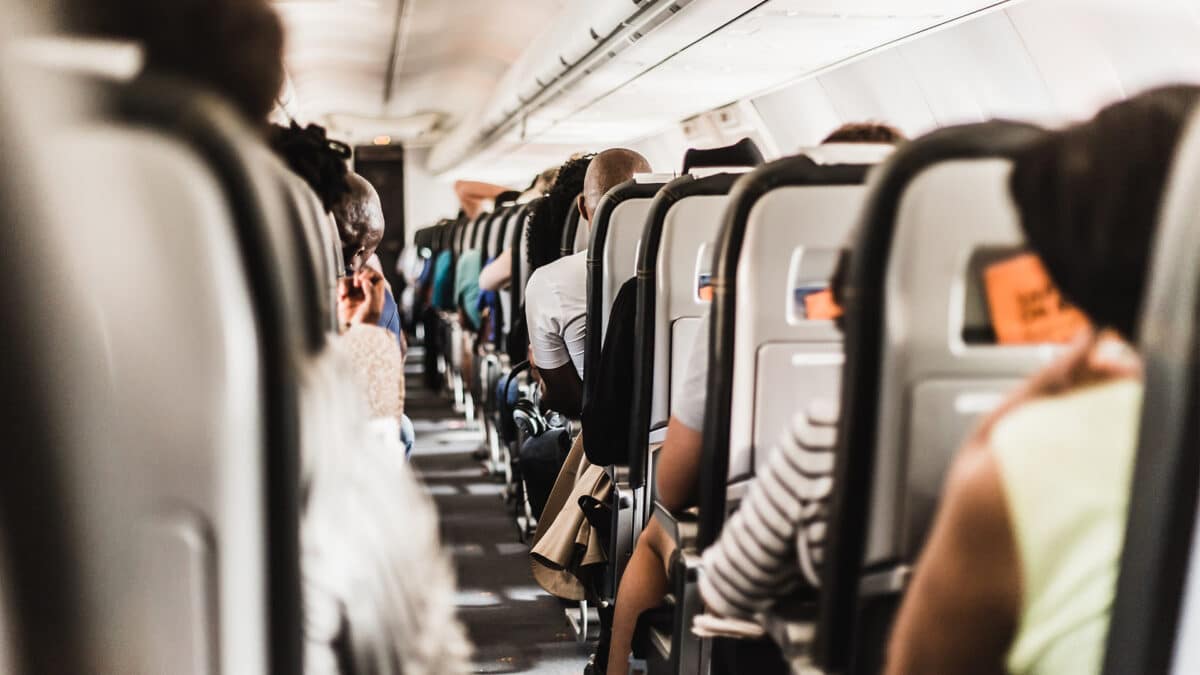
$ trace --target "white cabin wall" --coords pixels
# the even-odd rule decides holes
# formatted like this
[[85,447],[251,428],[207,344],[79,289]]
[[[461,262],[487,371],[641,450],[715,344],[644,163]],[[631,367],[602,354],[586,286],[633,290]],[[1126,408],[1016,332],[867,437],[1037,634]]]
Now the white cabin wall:
[[681,125],[674,125],[657,134],[629,144],[629,148],[638,152],[646,158],[655,172],[660,173],[676,172],[681,168],[682,158],[689,146],[686,136]]
[[[1200,82],[1200,3],[1196,0],[1025,0],[909,39],[790,84],[728,104],[725,109],[738,109],[741,126],[723,129],[717,121],[721,108],[680,122],[637,140],[621,140],[621,126],[592,119],[597,111],[580,114],[559,127],[591,128],[590,142],[576,144],[594,150],[621,144],[645,154],[657,172],[677,172],[687,148],[721,146],[746,135],[756,139],[768,159],[814,145],[841,123],[872,120],[891,123],[913,138],[939,127],[998,118],[1025,120],[1051,126],[1088,117],[1103,105],[1154,86],[1177,81]],[[473,159],[460,174],[467,177],[499,178],[503,166],[505,179],[533,174],[535,167],[556,163],[578,148],[573,144],[534,144],[511,154],[497,150]],[[447,195],[445,214],[456,209],[447,187],[436,184],[429,190],[409,191],[424,201],[439,188]],[[415,174],[425,162],[408,162],[413,181],[432,180]],[[630,85],[630,92],[647,85],[641,80]],[[433,208],[413,206],[426,216]]]
[[1101,105],[1160,84],[1177,81],[1200,82],[1200,22],[1193,3],[1182,0],[1160,0],[1132,2],[1125,0],[1036,0],[1007,11],[1055,99],[1056,112],[1065,119],[1087,118]]
[[818,78],[833,107],[844,122],[875,120],[892,124],[911,136],[922,134],[936,128],[937,122],[912,69],[908,66],[901,53],[893,49],[850,64]]
[[1090,117],[1102,105],[1170,81],[1200,82],[1200,7],[1189,0],[1156,0],[1147,3],[1124,0],[1026,0],[1002,11],[990,13],[884,50],[752,99],[768,132],[785,153],[816,143],[839,123],[872,120],[888,122],[914,137],[937,127],[996,118],[1022,119],[1049,125]]
[[894,57],[903,61],[915,80],[938,126],[977,122],[993,118],[1006,118],[1037,121],[1053,109],[1051,93],[1006,12],[997,12],[901,46]]
[[817,145],[833,129],[841,124],[842,120],[818,78],[813,78],[761,97],[753,101],[766,132],[770,134],[781,153],[788,154],[796,152],[799,148]]
[[435,178],[425,169],[428,149],[411,149],[406,151],[404,172],[406,244],[411,244],[416,231],[433,224],[441,218],[452,217],[458,212],[459,208],[452,181]]

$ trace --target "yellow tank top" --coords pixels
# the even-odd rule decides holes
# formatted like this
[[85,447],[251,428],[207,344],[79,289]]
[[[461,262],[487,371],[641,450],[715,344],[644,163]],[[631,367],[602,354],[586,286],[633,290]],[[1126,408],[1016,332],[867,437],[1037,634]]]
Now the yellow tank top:
[[1022,604],[1017,634],[1006,660],[1009,672],[1021,675],[1068,675],[1100,672],[1123,539],[1142,397],[1142,384],[1132,380],[1121,380],[1083,388],[1064,395],[1037,400],[1014,410],[994,427],[991,438],[1009,508],[1021,568]]

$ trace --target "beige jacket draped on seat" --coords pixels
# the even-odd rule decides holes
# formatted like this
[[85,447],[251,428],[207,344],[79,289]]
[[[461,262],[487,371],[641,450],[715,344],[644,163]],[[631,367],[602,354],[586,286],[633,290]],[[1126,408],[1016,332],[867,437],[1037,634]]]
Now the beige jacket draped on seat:
[[576,601],[586,599],[590,588],[592,576],[600,571],[607,559],[603,544],[586,518],[579,504],[581,497],[590,496],[601,502],[608,502],[612,488],[611,480],[604,467],[592,465],[584,455],[581,434],[575,440],[554,485],[537,527],[531,552],[531,561],[534,578],[541,587],[556,597]]

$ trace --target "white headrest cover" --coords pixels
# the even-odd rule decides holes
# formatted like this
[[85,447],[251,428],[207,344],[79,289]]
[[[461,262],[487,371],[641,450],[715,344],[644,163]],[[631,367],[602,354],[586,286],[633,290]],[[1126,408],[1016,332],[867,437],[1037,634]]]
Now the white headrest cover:
[[664,183],[669,182],[678,176],[674,173],[641,173],[633,175],[633,179],[636,183],[641,184]]
[[818,165],[850,164],[867,165],[880,163],[892,153],[895,146],[888,144],[860,143],[829,143],[814,147],[802,149],[800,153],[808,157]]
[[714,175],[726,173],[727,174],[735,174],[748,173],[756,167],[738,166],[734,167],[698,167],[690,170],[689,174],[698,179]]

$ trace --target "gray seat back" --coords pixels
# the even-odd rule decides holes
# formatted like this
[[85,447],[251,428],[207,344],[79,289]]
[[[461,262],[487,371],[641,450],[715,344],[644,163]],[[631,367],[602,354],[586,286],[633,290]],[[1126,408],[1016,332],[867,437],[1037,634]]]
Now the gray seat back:
[[[869,165],[840,163],[821,164],[803,155],[771,162],[742,177],[733,188],[713,257],[713,290],[700,497],[700,516],[697,545],[702,548],[713,543],[725,520],[727,497],[739,497],[740,483],[752,470],[759,358],[778,360],[774,352],[760,353],[775,341],[821,344],[832,337],[829,326],[790,320],[794,295],[789,270],[799,251],[827,251],[840,249],[862,196],[862,184]],[[798,269],[818,272],[828,255],[809,255],[808,265]],[[788,381],[783,393],[796,389],[797,382]],[[790,357],[784,357],[784,369],[792,369]],[[731,478],[738,482],[731,490]]]
[[686,175],[669,182],[654,198],[644,226],[637,261],[637,302],[634,331],[633,388],[629,449],[630,485],[636,490],[650,484],[649,496],[654,493],[652,446],[663,438],[670,413],[672,390],[681,388],[692,345],[709,301],[700,297],[702,281],[708,281],[712,256],[708,242],[715,238],[730,188],[745,169],[718,170],[704,177]]
[[[612,304],[621,286],[635,276],[638,248],[652,198],[632,198],[623,201],[615,206],[609,217],[606,236],[601,239],[599,259],[603,272],[600,278],[600,290],[599,324],[601,344],[607,327]],[[661,182],[648,184],[660,186]]]
[[500,211],[495,211],[483,214],[476,224],[476,228],[472,235],[470,248],[474,250],[486,251],[486,244],[490,236],[490,230],[494,222],[502,215]]
[[1198,322],[1200,294],[1200,221],[1196,220],[1200,210],[1200,130],[1194,115],[1189,130],[1181,140],[1168,184],[1152,258],[1140,324],[1139,349],[1144,361],[1145,392],[1120,573],[1112,610],[1104,673],[1155,672],[1191,673],[1200,671],[1200,543],[1195,531],[1198,481],[1196,386],[1200,365],[1197,358]]
[[[129,506],[115,500],[123,491],[113,490],[73,494],[85,448],[101,469],[118,456],[119,446],[89,438],[85,412],[100,406],[109,393],[101,345],[88,338],[89,317],[78,309],[73,287],[86,280],[47,262],[46,252],[71,247],[69,214],[52,211],[50,180],[54,159],[45,152],[47,135],[79,107],[80,101],[54,95],[42,77],[33,83],[18,74],[12,54],[0,67],[0,173],[0,263],[7,279],[0,287],[0,401],[5,412],[0,418],[0,433],[5,438],[0,467],[0,672],[77,672],[123,665],[104,644],[104,625],[89,621],[83,611],[90,603],[112,611],[108,619],[136,630],[123,575],[132,562]],[[0,47],[8,53],[18,29],[27,29],[19,14],[0,26]],[[82,535],[94,526],[97,545],[112,541],[106,566]],[[122,520],[85,519],[98,503]],[[90,180],[79,191],[94,197]],[[17,3],[0,3],[9,14]]]
[[649,174],[616,186],[603,197],[597,207],[590,229],[586,263],[588,271],[585,353],[584,364],[584,401],[590,400],[595,381],[587,375],[600,360],[605,330],[613,302],[621,286],[635,275],[640,238],[653,197],[665,183],[665,177]]
[[[519,256],[519,260],[515,262],[519,273],[514,276],[513,283],[519,286],[519,290],[514,297],[519,298],[522,303],[524,299],[524,292],[528,284],[529,279],[533,273],[530,254],[528,228],[530,219],[534,210],[538,207],[536,202],[531,202],[526,211],[522,225],[517,232],[518,238],[513,253],[515,258]],[[520,312],[520,303],[516,303],[516,308]]]
[[575,231],[575,235],[571,253],[578,253],[587,249],[589,243],[590,227],[586,220],[580,219]]
[[831,277],[852,225],[856,222],[866,191],[862,185],[788,186],[767,192],[749,214],[737,276],[732,388],[734,395],[730,410],[729,477],[733,483],[752,476],[797,410],[805,409],[815,399],[835,397],[840,380],[841,358],[841,335],[830,320],[808,320],[798,308],[797,291],[824,286]]
[[[987,263],[1022,247],[1018,218],[1006,185],[1011,166],[1009,156],[1041,133],[1032,127],[1004,122],[945,129],[905,146],[880,170],[854,241],[843,291],[853,301],[846,309],[846,362],[844,366],[832,522],[824,567],[817,655],[823,668],[839,669],[855,649],[866,655],[882,648],[886,632],[858,635],[863,644],[853,645],[856,615],[888,606],[905,585],[908,568],[918,553],[938,500],[945,471],[974,420],[997,405],[1005,392],[1052,356],[1055,350],[1046,346],[1005,346],[968,339],[985,319],[982,272]],[[872,626],[886,628],[887,621],[872,621]]]
[[[58,179],[74,187],[66,200],[58,189],[47,193],[52,208],[32,231],[55,251],[52,283],[44,287],[43,301],[63,303],[52,324],[59,337],[39,344],[66,371],[47,397],[59,430],[55,454],[66,463],[73,507],[59,516],[78,526],[78,558],[92,586],[78,587],[79,621],[87,622],[93,652],[83,671],[208,673],[249,668],[263,673],[280,660],[272,651],[271,576],[288,572],[272,566],[271,510],[264,493],[271,467],[267,443],[272,416],[264,392],[275,391],[263,377],[263,339],[238,232],[242,221],[218,174],[194,146],[164,132],[121,122],[101,122],[83,117],[61,124],[43,137]],[[208,100],[196,99],[196,114],[211,115],[217,108]],[[24,319],[23,323],[45,325],[44,316]]]
[[[511,251],[512,264],[515,271],[519,273],[522,268],[520,257],[524,252],[524,234],[528,213],[527,205],[521,205],[515,209],[510,223],[505,234],[505,244],[504,248]],[[516,274],[510,279],[509,287],[500,292],[500,299],[503,323],[503,333],[506,339],[511,333],[513,318],[513,311],[520,311],[520,298],[523,294],[523,286],[518,289],[521,274]]]
[[938,499],[945,470],[978,416],[997,405],[1004,394],[1051,357],[1053,350],[1040,345],[1024,346],[966,343],[963,334],[973,328],[968,321],[986,318],[982,284],[982,265],[969,264],[972,259],[985,264],[988,251],[1018,251],[1023,244],[1018,217],[1007,188],[1012,162],[998,158],[941,162],[914,178],[901,198],[886,279],[883,361],[870,527],[865,565],[898,559],[912,560],[918,553]]
[[323,343],[324,333],[338,331],[338,321],[336,309],[338,279],[344,272],[340,264],[341,246],[337,239],[336,229],[317,196],[307,184],[264,148],[257,148],[255,153],[264,172],[279,181],[287,214],[293,226],[300,255],[296,261],[296,274],[301,280],[313,314],[309,327],[310,332],[317,331],[318,335],[310,335],[310,342],[316,350]]
[[670,415],[671,400],[678,395],[678,387],[682,384],[689,353],[704,315],[711,303],[700,296],[701,281],[711,278],[712,244],[719,230],[728,195],[713,195],[703,194],[681,199],[670,208],[664,221],[657,263],[656,285],[654,367],[650,429],[665,426]]
[[477,217],[469,221],[464,231],[458,251],[459,254],[477,248],[477,236],[483,227],[486,220],[490,217],[491,213],[480,213]]
[[513,206],[505,209],[503,212],[493,224],[488,233],[488,239],[484,248],[484,263],[498,255],[502,249],[502,244],[505,240],[508,228],[517,209]]

